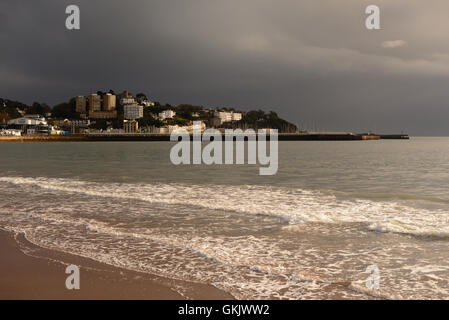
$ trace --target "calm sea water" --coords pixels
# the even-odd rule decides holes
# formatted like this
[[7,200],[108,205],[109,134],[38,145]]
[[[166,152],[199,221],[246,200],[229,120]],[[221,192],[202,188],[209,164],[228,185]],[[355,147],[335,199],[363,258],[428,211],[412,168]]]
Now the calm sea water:
[[[117,266],[173,278],[211,284],[232,294],[237,298],[272,298],[295,299],[322,298],[449,298],[449,138],[413,138],[409,141],[279,142],[279,170],[276,176],[258,176],[258,165],[205,166],[173,166],[168,158],[172,142],[41,143],[0,144],[0,227],[24,234],[28,240],[40,246],[76,254]],[[365,281],[370,274],[365,272],[370,264],[379,267],[380,282],[378,290],[366,288]]]

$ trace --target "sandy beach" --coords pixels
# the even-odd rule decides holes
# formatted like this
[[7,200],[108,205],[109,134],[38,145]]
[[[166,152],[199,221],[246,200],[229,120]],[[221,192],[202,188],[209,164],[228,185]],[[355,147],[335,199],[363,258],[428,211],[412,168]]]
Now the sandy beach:
[[[27,241],[22,235],[16,235],[0,230],[0,299],[61,299],[65,300],[78,299],[168,299],[172,300],[191,299],[231,299],[230,295],[211,286],[172,280],[147,274],[135,272],[106,265],[89,259],[45,249],[36,246]],[[80,290],[68,290],[65,286],[66,277],[65,270],[70,263],[80,267]]]

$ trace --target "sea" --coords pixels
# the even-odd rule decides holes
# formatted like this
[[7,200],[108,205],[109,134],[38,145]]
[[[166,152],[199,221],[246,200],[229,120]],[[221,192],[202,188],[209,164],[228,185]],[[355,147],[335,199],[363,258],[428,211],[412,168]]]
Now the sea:
[[173,142],[90,142],[0,143],[0,228],[22,235],[34,245],[85,257],[110,265],[178,280],[213,285],[239,299],[449,299],[449,138],[427,137],[413,137],[409,140],[351,141],[279,141],[279,168],[277,174],[270,176],[259,175],[259,165],[175,165],[169,160]]

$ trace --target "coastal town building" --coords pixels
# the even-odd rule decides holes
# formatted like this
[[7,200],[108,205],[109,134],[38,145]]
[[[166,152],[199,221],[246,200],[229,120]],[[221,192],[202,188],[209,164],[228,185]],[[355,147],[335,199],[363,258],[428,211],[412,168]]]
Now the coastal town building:
[[155,102],[147,100],[143,100],[141,103],[143,106],[148,107],[153,107],[155,106]]
[[139,131],[138,132],[139,127],[138,126],[138,122],[134,120],[124,120],[123,126],[124,128],[125,133],[138,133]]
[[173,118],[176,114],[177,113],[172,110],[165,110],[163,111],[158,114],[158,118],[161,120],[169,119]]
[[180,129],[184,129],[188,131],[191,135],[193,132],[194,126],[195,128],[195,129],[200,131],[203,132],[206,130],[206,125],[202,120],[200,125],[193,126],[195,125],[183,126],[179,127]]
[[103,111],[89,112],[89,118],[96,119],[110,119],[117,118],[117,110],[112,110],[114,111]]
[[242,114],[240,113],[232,112],[232,121],[238,121],[242,120]]
[[[105,134],[124,134],[125,132],[125,130],[124,129],[120,129],[109,127],[105,130],[107,131],[101,130],[99,131],[100,133]],[[94,130],[89,130],[89,133],[98,133],[98,131]]]
[[214,118],[213,116],[212,122],[214,126],[218,126],[226,122],[236,121],[240,121],[242,118],[242,114],[240,113],[233,112],[215,111],[214,114]]
[[[155,106],[154,102],[150,101],[144,96],[140,99],[141,103],[137,104],[135,97],[126,90],[116,96],[112,91],[103,95],[96,93],[91,94],[88,96],[79,96],[75,97],[75,110],[80,114],[79,117],[84,120],[91,119],[112,119],[117,118],[118,114],[117,107],[117,102],[123,107],[124,115],[124,119],[131,120],[135,120],[143,117],[143,108]],[[173,117],[168,113],[163,119]]]
[[70,120],[70,126],[84,127],[88,127],[90,123],[90,120],[86,119],[74,119]]
[[88,128],[90,124],[90,120],[86,119],[73,119],[69,121],[70,125],[70,131],[73,135],[74,134],[84,133],[88,131]]
[[103,96],[103,111],[111,111],[115,109],[116,107],[116,96],[109,93],[107,93],[107,94]]
[[8,127],[11,129],[15,129],[19,130],[23,133],[28,134],[44,134],[48,133],[49,128],[47,122],[45,118],[39,115],[25,115],[24,117],[13,119],[8,121]]
[[20,136],[22,135],[22,131],[17,129],[4,129],[0,131],[0,136]]
[[97,94],[91,94],[89,97],[89,115],[92,111],[92,113],[96,112],[101,111],[101,96]]
[[124,90],[123,93],[119,94],[118,97],[121,105],[131,104],[136,103],[136,101],[132,95],[126,90]]
[[138,103],[132,103],[134,104],[130,104],[124,105],[124,118],[128,120],[135,120],[143,117],[143,106],[136,104]]
[[36,126],[48,126],[48,124],[45,118],[39,115],[25,115],[24,117],[13,119],[8,121],[8,125],[17,125]]
[[[168,126],[159,127],[155,127],[152,132],[152,133],[165,134],[170,134],[175,131],[180,129],[184,129],[192,135],[194,126],[192,125],[186,126],[170,125],[166,125]],[[201,125],[194,128],[201,130],[200,131],[202,132],[206,130],[206,126],[204,122],[201,122]]]
[[51,119],[50,122],[51,125],[59,127],[69,127],[70,125],[70,120],[68,119]]
[[75,99],[76,112],[83,114],[84,114],[87,112],[86,107],[87,103],[86,98],[85,96],[77,96]]
[[132,104],[136,103],[135,99],[132,97],[123,97],[125,98],[121,98],[120,103],[123,105]]
[[176,125],[173,126],[169,125],[168,126],[158,127],[154,128],[154,133],[161,134],[170,134],[174,131],[180,128]]
[[63,130],[58,129],[52,126],[50,129],[50,130],[49,134],[52,135],[63,135],[67,133]]

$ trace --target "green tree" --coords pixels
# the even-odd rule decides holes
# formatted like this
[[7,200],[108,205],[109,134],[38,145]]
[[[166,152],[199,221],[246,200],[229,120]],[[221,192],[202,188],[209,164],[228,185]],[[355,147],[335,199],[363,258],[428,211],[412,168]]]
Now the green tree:
[[55,105],[51,111],[52,115],[52,117],[56,118],[60,118],[75,119],[80,117],[80,114],[75,111],[75,100],[74,98],[67,102],[61,103],[57,105]]
[[32,106],[26,108],[25,110],[26,114],[35,114],[44,115],[51,112],[51,108],[46,104],[41,104],[37,102],[33,102]]
[[98,120],[91,122],[91,125],[90,123],[89,128],[93,129],[102,130],[106,130],[108,126],[108,124],[107,120],[102,119],[98,119]]
[[139,102],[143,101],[144,100],[148,100],[146,94],[142,93],[138,93],[137,95],[136,93],[136,97]]

